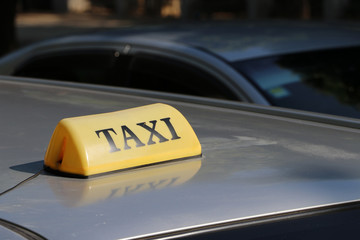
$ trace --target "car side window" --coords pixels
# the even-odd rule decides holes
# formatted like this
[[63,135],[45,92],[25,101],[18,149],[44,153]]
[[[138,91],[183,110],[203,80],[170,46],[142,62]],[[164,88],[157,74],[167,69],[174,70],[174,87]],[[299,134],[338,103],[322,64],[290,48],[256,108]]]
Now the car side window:
[[135,56],[134,56],[129,66],[129,72],[128,87],[136,88],[177,93],[199,96],[235,100],[236,98],[233,92],[219,80],[207,73],[189,64],[168,58],[167,58],[145,54],[140,54]]
[[13,75],[18,76],[57,80],[77,82],[92,83],[106,85],[122,85],[122,79],[126,79],[127,67],[130,60],[130,56],[122,55],[118,54],[115,50],[105,50],[100,50],[64,51],[45,54],[34,57],[28,60],[16,69]]
[[45,79],[108,85],[175,93],[224,99],[236,100],[237,98],[233,92],[219,80],[207,73],[189,64],[179,61],[154,55],[145,54],[127,55],[120,54],[115,50],[103,49],[93,50],[86,49],[82,50],[72,50],[48,53],[36,56],[26,61],[16,69],[13,75],[18,76]]

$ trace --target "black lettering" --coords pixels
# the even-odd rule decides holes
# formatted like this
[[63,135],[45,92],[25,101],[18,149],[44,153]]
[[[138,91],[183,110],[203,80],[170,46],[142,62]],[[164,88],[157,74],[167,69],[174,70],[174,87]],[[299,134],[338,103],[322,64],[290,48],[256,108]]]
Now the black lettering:
[[154,120],[149,122],[153,124],[152,127],[152,128],[146,125],[145,122],[140,123],[136,124],[144,128],[150,132],[151,133],[147,145],[155,144],[155,141],[153,141],[153,137],[154,135],[159,139],[159,143],[168,141],[168,139],[167,139],[163,136],[157,131],[155,130],[156,124],[156,123],[158,121]]
[[169,116],[168,118],[159,119],[164,122],[165,122],[165,123],[167,126],[172,136],[172,139],[170,140],[174,140],[182,138],[178,136],[173,126],[170,121],[170,120]]
[[[123,125],[122,128],[122,130],[124,138],[124,150],[131,149],[131,148],[127,143],[127,141],[133,139],[136,143],[136,147],[140,147],[145,146],[145,144],[141,142],[139,138],[125,125]],[[126,136],[126,134],[127,133],[131,136]]]
[[97,134],[98,138],[100,138],[100,133],[103,133],[106,138],[106,140],[107,140],[110,147],[110,153],[118,151],[120,151],[119,147],[118,149],[114,142],[113,138],[111,137],[110,132],[111,131],[117,135],[117,134],[114,130],[113,128],[109,128],[109,129],[98,130],[94,132]]

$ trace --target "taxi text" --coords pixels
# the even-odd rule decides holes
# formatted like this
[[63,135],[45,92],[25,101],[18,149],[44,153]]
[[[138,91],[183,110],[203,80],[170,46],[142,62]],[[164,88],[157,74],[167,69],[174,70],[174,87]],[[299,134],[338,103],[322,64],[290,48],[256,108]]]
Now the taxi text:
[[[135,142],[137,147],[143,147],[143,146],[156,144],[153,137],[157,137],[159,143],[166,142],[170,140],[163,135],[166,133],[160,133],[156,128],[158,121],[156,120],[151,120],[149,126],[146,122],[142,122],[135,124],[142,129],[145,129],[147,133],[149,133],[146,144],[144,143],[144,139],[140,139],[128,126],[124,125],[121,126],[123,139],[124,141],[124,145],[123,149],[126,150],[131,149],[128,143],[131,140]],[[106,129],[96,130],[95,133],[100,139],[104,136],[110,148],[109,152],[111,153],[116,152],[121,150],[115,143],[112,135],[117,135],[117,132],[112,128],[108,128]],[[165,124],[171,135],[171,140],[176,140],[181,138],[177,133],[174,128],[170,121],[170,117],[166,118],[161,118],[159,124]]]

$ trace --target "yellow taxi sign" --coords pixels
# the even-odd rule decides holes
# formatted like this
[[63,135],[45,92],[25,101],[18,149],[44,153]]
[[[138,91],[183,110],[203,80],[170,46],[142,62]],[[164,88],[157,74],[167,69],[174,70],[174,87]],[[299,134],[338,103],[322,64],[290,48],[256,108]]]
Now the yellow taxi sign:
[[201,156],[201,146],[191,126],[182,114],[174,108],[168,105],[162,104],[153,104],[145,106],[109,113],[70,118],[64,119],[60,121],[55,129],[47,150],[44,161],[45,168],[56,171],[68,174],[82,176],[86,177],[91,175],[127,169],[151,165],[162,162],[198,156]]

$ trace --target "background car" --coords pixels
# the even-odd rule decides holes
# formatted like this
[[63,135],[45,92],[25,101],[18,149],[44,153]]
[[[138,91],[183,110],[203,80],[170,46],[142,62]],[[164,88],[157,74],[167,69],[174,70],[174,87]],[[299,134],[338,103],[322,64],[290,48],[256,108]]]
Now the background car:
[[[157,97],[159,93],[147,91],[153,95],[134,95],[132,89],[124,90],[123,94],[105,91],[101,86],[91,89],[81,89],[81,84],[61,83],[56,86],[49,81],[38,81],[20,78],[0,78],[0,124],[1,128],[0,153],[0,239],[225,239],[229,238],[244,239],[320,239],[354,238],[358,236],[360,209],[360,151],[358,144],[360,140],[359,123],[358,119],[343,119],[338,117],[304,112],[307,120],[298,117],[298,111],[284,109],[280,117],[278,109],[264,106],[261,112],[256,105],[237,102],[210,101],[205,104],[189,96],[188,103]],[[44,156],[54,129],[61,119],[128,109],[159,102],[173,106],[184,115],[196,133],[202,148],[202,157],[160,164],[87,178],[72,178],[43,171]],[[123,122],[106,120],[107,125],[120,127]],[[92,126],[84,123],[84,129],[93,131]],[[334,124],[322,121],[330,119],[339,121]],[[174,125],[178,135],[182,137],[182,132]],[[137,116],[133,116],[135,122],[142,121]]]
[[0,61],[0,74],[77,82],[82,82],[152,90],[226,99],[292,108],[351,117],[360,117],[359,106],[359,93],[358,80],[360,67],[358,57],[360,42],[360,32],[356,24],[342,24],[306,22],[262,21],[252,22],[217,22],[145,27],[137,27],[110,32],[60,38],[33,45],[9,55]]

